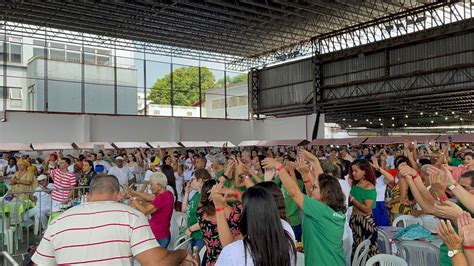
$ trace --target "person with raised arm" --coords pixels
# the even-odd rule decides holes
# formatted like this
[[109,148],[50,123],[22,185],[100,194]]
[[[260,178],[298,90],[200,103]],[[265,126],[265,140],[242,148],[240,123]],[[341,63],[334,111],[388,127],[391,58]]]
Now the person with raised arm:
[[311,191],[309,191],[309,196],[302,193],[295,179],[290,176],[282,164],[276,160],[271,158],[266,158],[263,162],[264,167],[268,169],[276,169],[284,186],[285,186],[290,196],[304,212],[303,240],[305,249],[305,265],[312,265],[316,262],[321,265],[344,265],[345,263],[342,237],[343,238],[345,215],[344,195],[337,180],[329,175],[322,174],[315,178]]

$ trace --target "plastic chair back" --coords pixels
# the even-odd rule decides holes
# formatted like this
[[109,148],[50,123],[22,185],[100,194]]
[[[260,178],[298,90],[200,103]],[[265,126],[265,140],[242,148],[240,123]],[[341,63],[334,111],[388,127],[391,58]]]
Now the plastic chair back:
[[399,254],[409,265],[439,265],[439,249],[435,246],[429,243],[420,241],[412,240],[406,240],[402,241],[398,244]]
[[168,247],[169,250],[175,250],[175,247],[189,238],[191,238],[184,234],[183,234],[179,236],[174,239]]
[[379,251],[380,254],[392,254],[392,249],[389,236],[388,235],[386,232],[379,228],[377,228],[378,234],[378,239],[377,239]]
[[405,228],[410,225],[415,224],[419,224],[423,226],[423,220],[419,218],[415,217],[411,215],[401,215],[394,220],[392,226],[395,227],[400,227],[399,224],[400,223],[401,223],[401,227]]
[[189,247],[190,243],[192,240],[192,238],[188,238],[186,239],[182,242],[178,244],[178,245],[174,247],[174,250],[183,249],[188,251],[189,253]]
[[206,254],[207,247],[204,245],[199,252],[199,257],[200,255],[201,264],[199,265],[202,265],[204,258],[205,252]]
[[186,213],[180,212],[175,212],[175,218],[179,227],[181,227],[186,226],[187,222],[187,217]]
[[361,266],[365,265],[367,258],[368,253],[370,248],[370,244],[371,244],[370,240],[367,239],[360,243],[355,252],[352,263],[352,266]]
[[372,266],[377,264],[377,262],[379,266],[408,266],[407,262],[403,259],[399,257],[393,255],[383,254],[379,254],[372,257],[367,261],[366,266]]

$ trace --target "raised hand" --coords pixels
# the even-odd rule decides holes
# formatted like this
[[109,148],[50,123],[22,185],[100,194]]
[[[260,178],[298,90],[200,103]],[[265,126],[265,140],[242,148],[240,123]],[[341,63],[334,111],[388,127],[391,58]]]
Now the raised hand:
[[279,163],[276,159],[270,158],[265,158],[262,162],[262,166],[267,169],[276,168],[280,165],[280,161]]
[[371,162],[372,167],[376,170],[379,170],[380,168],[377,157],[374,154],[371,158],[372,164]]
[[185,193],[189,193],[191,190],[191,183],[193,182],[189,181],[191,182],[188,182],[184,189],[185,191]]
[[319,159],[313,154],[306,150],[301,150],[300,154],[302,155],[304,159],[310,162],[313,162]]
[[224,182],[217,183],[219,184],[214,185],[210,192],[211,194],[211,196],[210,196],[214,203],[215,207],[224,207],[226,203],[225,197],[226,199],[226,194],[223,189],[224,185]]
[[305,174],[309,172],[309,167],[301,156],[296,160],[295,166],[298,171],[302,174]]
[[468,212],[463,212],[463,214],[457,218],[457,222],[459,230],[459,235],[464,238],[464,246],[474,246],[474,222],[471,216]]
[[450,219],[454,220],[461,215],[462,215],[463,211],[459,206],[452,202],[448,200],[449,201],[439,202],[435,202],[435,207],[439,216]]
[[405,177],[412,177],[416,176],[417,172],[412,168],[405,163],[403,163],[399,165],[398,169],[400,174]]
[[449,250],[456,249],[462,249],[463,240],[462,236],[458,235],[454,230],[449,220],[448,219],[446,223],[444,220],[440,220],[440,221],[437,228],[437,232],[438,234],[446,245],[447,245]]
[[264,174],[264,181],[272,181],[274,179],[275,173],[273,169],[267,169]]

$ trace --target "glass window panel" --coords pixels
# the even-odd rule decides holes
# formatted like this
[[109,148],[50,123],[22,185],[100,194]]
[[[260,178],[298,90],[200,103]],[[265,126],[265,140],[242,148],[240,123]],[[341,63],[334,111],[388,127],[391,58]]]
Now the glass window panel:
[[[202,116],[212,118],[225,118],[225,106],[224,81],[224,71],[214,70],[210,69],[206,67],[201,67],[201,79],[206,81],[202,83]],[[208,78],[205,77],[208,76]]]
[[48,80],[48,111],[55,112],[81,112],[81,82]]
[[111,55],[111,50],[97,49],[97,53],[100,54],[107,55]]
[[[144,114],[140,107],[143,108],[143,97],[144,89],[135,87],[119,86],[118,84],[117,89],[117,114],[124,114],[135,115],[139,114],[142,115]],[[141,106],[138,105],[141,103]]]
[[80,63],[81,61],[81,54],[79,53],[72,52],[68,52],[66,53],[67,61],[71,62]]
[[171,116],[171,79],[170,81],[171,64],[152,61],[146,61],[146,85],[147,111],[147,115],[156,115],[156,110],[159,110],[160,116]]
[[34,45],[43,47],[46,46],[46,42],[44,40],[40,40],[34,39],[33,42]]
[[95,64],[95,60],[96,56],[91,54],[86,54],[88,53],[84,54],[84,62],[87,64]]
[[50,52],[50,59],[63,61],[64,59],[65,61],[65,51],[63,50],[57,50],[51,49]]
[[65,44],[54,42],[50,42],[50,47],[54,48],[65,49]]
[[89,53],[95,53],[95,49],[94,48],[84,47],[84,52]]
[[67,50],[76,51],[81,51],[81,46],[75,45],[67,45]]
[[226,93],[227,97],[227,118],[232,119],[248,119],[249,114],[248,113],[248,74],[244,72],[234,72],[226,71],[227,79],[226,77],[227,89]]
[[97,56],[97,64],[100,65],[105,65],[107,66],[111,65],[111,60],[110,60],[111,58],[110,57],[102,56]]
[[22,45],[16,44],[12,44],[10,45],[11,53],[11,62],[17,63],[21,63],[22,61]]
[[99,113],[114,114],[114,86],[107,85],[93,84],[85,84],[85,113]]
[[[173,93],[172,97],[173,101],[173,115],[181,117],[191,113],[193,117],[200,117],[200,112],[199,108],[200,104],[199,89],[199,67],[182,65],[173,64]],[[205,78],[201,82],[205,84],[215,81],[211,75],[202,75],[201,78]]]
[[33,50],[33,56],[36,56],[40,58],[44,58],[44,48],[42,48],[34,47]]
[[6,49],[5,54],[4,52],[4,46],[2,41],[0,44],[0,61],[3,61],[4,60],[4,56],[6,55],[6,61],[10,60],[9,59],[8,53],[9,49],[8,50],[9,44],[5,45]]
[[[138,72],[134,64],[144,64],[140,60],[136,60],[136,62],[133,58],[123,57],[117,57],[117,112],[120,114],[131,114],[135,115],[139,114],[140,109],[139,104],[141,104],[143,109],[143,99],[139,103],[139,95],[143,98],[144,91],[143,87],[139,88],[138,83]],[[121,51],[117,50],[117,53],[128,56],[133,57],[133,52],[127,51]],[[105,56],[100,56],[96,57],[99,58],[109,58]]]

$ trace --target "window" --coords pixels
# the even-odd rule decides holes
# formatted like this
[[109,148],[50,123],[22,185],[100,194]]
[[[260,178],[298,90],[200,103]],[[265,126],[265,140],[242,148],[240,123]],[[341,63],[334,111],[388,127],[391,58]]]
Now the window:
[[6,60],[7,62],[20,63],[22,62],[22,45],[20,44],[6,43],[5,52],[7,53],[4,53],[4,43],[0,43],[0,61],[4,61],[4,56],[6,56]]
[[191,117],[189,116],[193,116],[193,113],[189,111],[186,113],[186,116]]
[[97,64],[100,65],[109,65],[109,57],[99,56],[97,56]]
[[83,51],[89,53],[95,53],[95,49],[86,47],[85,46]]
[[44,48],[34,47],[33,50],[33,55],[38,57],[40,58],[44,58]]
[[84,54],[84,60],[86,64],[95,64],[95,55],[88,54]]
[[238,103],[239,101],[239,106],[244,106],[248,105],[248,98],[245,96],[239,96],[239,100]]
[[108,50],[97,49],[97,54],[109,55],[112,53],[110,52],[112,51]]
[[9,88],[9,99],[12,100],[22,100],[23,98],[23,92],[21,88]]
[[229,108],[233,107],[237,107],[238,105],[238,98],[237,96],[233,96],[229,98],[228,106]]
[[80,53],[71,52],[67,52],[66,55],[66,61],[80,63],[81,55]]
[[65,58],[65,51],[63,50],[55,50],[51,49],[50,52],[50,57],[51,59],[60,60],[64,60]]
[[65,49],[65,44],[60,43],[50,42],[50,46],[53,48]]
[[21,63],[22,61],[22,45],[18,44],[11,44],[10,49],[11,47],[11,57],[10,61],[16,63]]
[[38,46],[42,46],[42,47],[46,46],[46,42],[42,40],[35,40],[37,39],[33,40],[33,45]]
[[160,110],[154,110],[153,113],[155,115],[160,115]]
[[67,45],[67,50],[75,51],[79,51],[81,50],[81,46],[73,45]]

